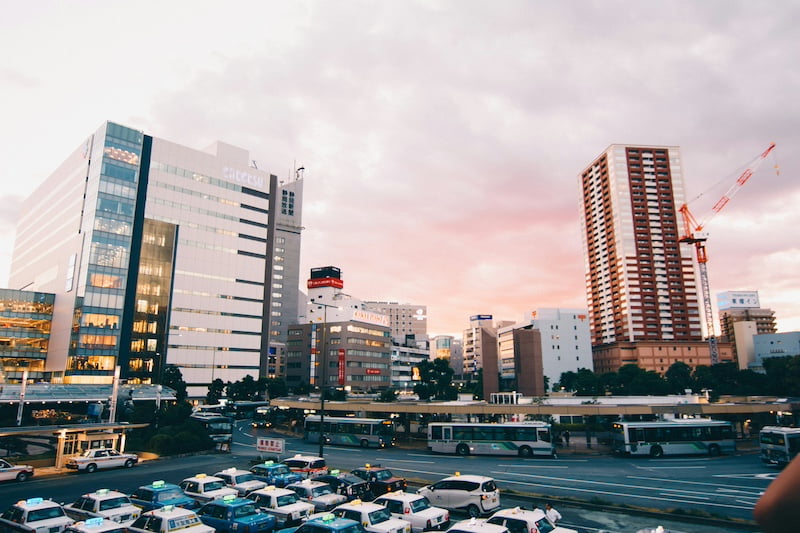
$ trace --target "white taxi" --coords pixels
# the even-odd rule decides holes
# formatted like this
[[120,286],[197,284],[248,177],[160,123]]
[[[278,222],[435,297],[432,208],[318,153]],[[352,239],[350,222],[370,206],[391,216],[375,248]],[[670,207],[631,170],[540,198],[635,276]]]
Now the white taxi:
[[0,458],[0,480],[14,480],[22,482],[25,481],[34,475],[34,467],[30,465],[14,465]]
[[295,492],[300,499],[312,504],[317,511],[327,511],[342,503],[346,502],[346,496],[335,493],[329,484],[311,479],[304,479],[303,481],[289,484],[286,488]]
[[161,508],[152,510],[144,513],[127,528],[130,533],[170,533],[179,531],[182,533],[216,533],[215,529],[202,523],[199,517],[194,511],[170,505]]
[[221,499],[228,495],[238,496],[238,490],[228,487],[223,479],[201,473],[193,477],[187,478],[180,482],[179,487],[190,497],[201,503],[205,503],[217,499]]
[[331,511],[331,513],[342,518],[348,518],[360,522],[366,531],[373,533],[412,533],[411,524],[406,520],[395,518],[386,507],[374,503],[366,502],[357,499],[341,505]]
[[75,523],[65,529],[63,533],[126,533],[128,532],[127,528],[116,522],[103,518],[97,517],[81,521]]
[[577,533],[576,530],[558,526],[549,519],[543,510],[536,508],[532,510],[517,508],[503,509],[496,512],[487,520],[488,523],[506,527],[510,533],[527,533],[531,531],[537,531],[541,533]]
[[133,505],[129,497],[124,493],[107,489],[100,489],[94,492],[82,495],[74,502],[63,507],[67,515],[76,520],[85,520],[98,517],[107,519],[123,525],[128,525],[140,515],[141,509]]
[[136,454],[128,453],[121,453],[112,448],[97,448],[93,449],[88,449],[79,456],[72,457],[65,465],[66,468],[81,472],[92,473],[99,469],[104,469],[121,467],[130,468],[137,464],[139,459]]
[[449,512],[442,508],[432,506],[429,500],[424,496],[403,491],[398,491],[385,494],[375,499],[374,503],[384,506],[390,511],[393,517],[405,520],[411,523],[413,533],[420,533],[424,531],[438,530],[442,531],[447,530],[450,522]]
[[64,511],[61,505],[52,501],[41,498],[32,498],[20,501],[10,507],[0,515],[0,531],[29,531],[33,532],[46,531],[50,533],[59,533],[74,522]]
[[245,496],[252,491],[264,488],[268,485],[265,482],[258,480],[252,472],[235,468],[229,468],[222,471],[215,473],[214,476],[223,479],[227,485],[237,490],[240,496]]
[[451,510],[466,510],[470,517],[477,517],[486,515],[500,508],[500,497],[498,488],[493,478],[479,475],[461,475],[457,471],[454,476],[447,477],[433,484],[420,488],[416,493],[426,496],[434,505]]

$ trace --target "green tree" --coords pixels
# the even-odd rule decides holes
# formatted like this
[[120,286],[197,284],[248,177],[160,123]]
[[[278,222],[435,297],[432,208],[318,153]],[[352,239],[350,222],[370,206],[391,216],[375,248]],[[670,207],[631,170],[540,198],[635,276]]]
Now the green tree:
[[575,391],[575,388],[577,376],[576,372],[572,371],[567,371],[562,373],[557,384],[554,385],[554,390],[559,390],[562,388],[566,391]]
[[206,398],[206,403],[211,405],[219,403],[219,402],[223,395],[226,385],[220,378],[216,378],[208,387],[208,392]]
[[294,393],[300,395],[307,395],[311,391],[311,387],[309,383],[304,381],[299,382],[294,388]]
[[665,373],[665,377],[669,386],[670,392],[674,394],[683,394],[686,389],[693,389],[694,381],[692,378],[692,370],[690,366],[683,362],[679,361],[672,364]]
[[767,388],[770,394],[785,396],[796,396],[800,395],[800,355],[796,356],[778,357],[764,359],[763,364],[766,374],[766,380]]
[[179,403],[185,401],[188,395],[187,392],[187,385],[182,376],[180,369],[174,365],[166,365],[163,372],[162,379],[162,385],[175,390],[176,395],[176,399]]
[[398,391],[391,387],[381,391],[377,400],[378,402],[387,403],[395,402],[397,399]]
[[284,380],[279,378],[267,378],[261,377],[259,380],[259,389],[264,391],[269,399],[282,397],[288,395],[288,388]]
[[227,397],[235,401],[256,401],[261,399],[261,395],[258,391],[263,390],[258,381],[254,380],[253,376],[248,374],[240,380],[233,383],[228,383],[226,387]]

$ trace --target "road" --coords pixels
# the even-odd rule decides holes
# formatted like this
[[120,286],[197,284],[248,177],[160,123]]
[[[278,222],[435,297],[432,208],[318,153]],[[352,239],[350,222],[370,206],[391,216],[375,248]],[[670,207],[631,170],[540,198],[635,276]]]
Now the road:
[[[543,506],[545,496],[526,497],[523,493],[580,499],[597,503],[611,502],[665,510],[679,508],[750,520],[755,501],[777,472],[762,465],[754,454],[709,458],[626,459],[600,456],[563,455],[558,459],[532,459],[431,455],[426,450],[406,449],[381,450],[325,446],[325,454],[328,464],[345,470],[366,463],[381,464],[408,478],[413,485],[451,475],[456,471],[489,475],[496,479],[501,490],[504,506]],[[129,493],[139,486],[160,479],[176,483],[199,472],[212,473],[231,466],[247,467],[258,454],[255,448],[255,436],[285,437],[286,449],[284,456],[300,453],[316,455],[319,446],[262,430],[255,433],[247,426],[240,426],[231,454],[199,455],[145,462],[129,470],[101,471],[91,475],[71,473],[47,478],[35,478],[23,484],[7,483],[0,485],[0,511],[19,499],[42,496],[61,502],[72,502],[81,494],[101,488],[110,488]],[[668,512],[656,518],[642,516],[635,513],[606,512],[565,500],[559,500],[556,505],[565,517],[564,525],[586,533],[607,532],[632,533],[644,527],[663,525],[669,529],[691,533],[709,533],[720,530],[719,526],[704,526],[692,521],[673,520]]]

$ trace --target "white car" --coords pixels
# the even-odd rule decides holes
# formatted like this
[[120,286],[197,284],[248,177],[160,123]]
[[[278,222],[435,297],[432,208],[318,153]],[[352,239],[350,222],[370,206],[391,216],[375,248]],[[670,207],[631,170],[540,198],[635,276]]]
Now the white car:
[[214,476],[223,479],[228,486],[237,490],[240,496],[245,496],[252,491],[264,488],[268,485],[264,482],[258,480],[252,472],[246,470],[242,470],[234,468],[228,468],[228,469],[215,473]]
[[13,465],[2,459],[0,459],[0,480],[4,481],[7,480],[25,481],[34,475],[34,467],[30,465]]
[[74,502],[63,507],[67,515],[76,520],[85,520],[93,518],[104,518],[123,525],[128,525],[140,515],[141,509],[133,505],[129,497],[121,492],[105,489],[100,489],[94,492],[83,495]]
[[292,472],[297,472],[304,478],[313,478],[320,475],[324,475],[329,473],[329,471],[324,458],[316,456],[308,456],[297,454],[294,456],[281,461],[288,466]]
[[144,513],[127,529],[131,533],[170,533],[174,532],[187,533],[216,533],[215,529],[202,523],[197,514],[190,510],[169,505],[159,509],[155,509]]
[[89,449],[79,456],[71,458],[65,465],[66,468],[82,472],[92,473],[99,469],[115,468],[120,467],[130,468],[137,464],[139,460],[137,454],[125,453],[121,453],[112,448],[98,448],[94,449]]
[[128,533],[127,528],[116,522],[106,519],[97,517],[74,523],[65,529],[63,533]]
[[[448,531],[448,533],[510,533],[508,528],[504,526],[489,523],[485,520],[474,518],[460,521],[453,525]],[[547,533],[547,530],[543,530],[539,533]]]
[[184,479],[179,485],[188,496],[196,500],[202,504],[215,499],[221,499],[228,495],[238,496],[238,490],[228,487],[223,479],[214,476],[210,476],[201,473],[189,478]]
[[301,500],[313,504],[317,511],[327,511],[332,509],[338,505],[343,503],[347,500],[346,496],[335,493],[329,484],[311,479],[305,479],[305,480],[287,485],[286,488],[295,492]]
[[276,529],[285,528],[295,526],[308,519],[311,513],[314,512],[314,505],[300,500],[294,491],[284,488],[277,488],[273,486],[268,487],[254,491],[248,494],[247,498],[253,500],[260,509],[276,517]]
[[395,518],[403,519],[411,523],[413,533],[420,533],[424,531],[437,530],[443,531],[448,528],[450,521],[449,512],[442,508],[432,506],[429,500],[424,495],[408,493],[404,491],[386,493],[375,499],[374,503],[385,506]]
[[75,522],[64,511],[61,505],[52,501],[41,498],[32,498],[20,501],[10,507],[0,515],[0,531],[26,531],[56,533],[62,532],[68,526]]
[[487,515],[500,507],[499,491],[493,478],[476,475],[457,475],[445,478],[433,484],[420,488],[416,493],[426,496],[434,505],[451,510],[466,510],[471,517],[477,517]]
[[412,533],[411,523],[402,519],[394,518],[390,511],[382,505],[366,502],[357,499],[350,502],[340,505],[330,512],[336,516],[352,519],[361,523],[365,530],[372,533]]
[[503,509],[496,512],[487,520],[488,523],[506,527],[510,533],[527,533],[534,530],[544,533],[578,533],[575,530],[558,526],[548,519],[544,511],[537,508],[530,510],[522,509],[518,507],[509,509]]

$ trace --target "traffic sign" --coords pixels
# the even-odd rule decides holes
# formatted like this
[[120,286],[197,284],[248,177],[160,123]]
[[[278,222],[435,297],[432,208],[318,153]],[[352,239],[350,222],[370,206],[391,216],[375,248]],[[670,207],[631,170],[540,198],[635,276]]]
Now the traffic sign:
[[264,438],[260,437],[257,440],[257,450],[261,452],[283,453],[285,448],[285,439]]

